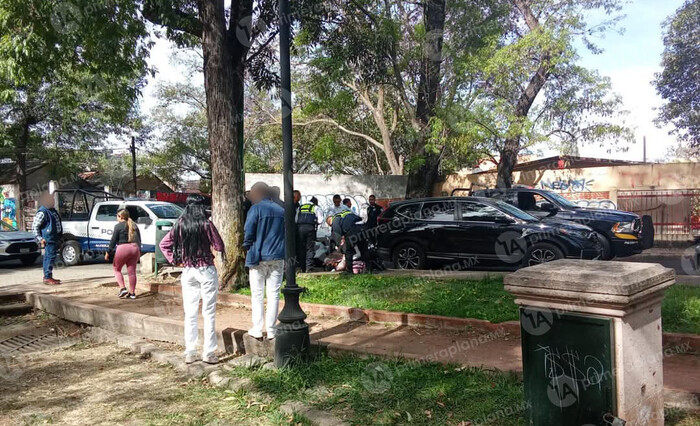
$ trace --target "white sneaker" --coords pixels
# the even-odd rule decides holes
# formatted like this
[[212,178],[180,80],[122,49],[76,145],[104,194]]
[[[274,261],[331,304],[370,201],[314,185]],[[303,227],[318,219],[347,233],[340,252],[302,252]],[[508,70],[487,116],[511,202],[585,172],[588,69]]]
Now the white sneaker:
[[256,339],[262,339],[263,335],[262,333],[256,333],[252,332],[249,330],[248,332],[249,336],[250,336]]
[[218,357],[214,354],[209,354],[211,355],[203,356],[202,361],[208,364],[217,364],[219,361]]
[[186,353],[185,356],[185,363],[187,364],[191,364],[197,361],[198,359],[198,357],[196,353]]
[[268,332],[266,338],[267,336],[267,340],[271,340],[275,339],[276,335],[277,334],[271,333]]

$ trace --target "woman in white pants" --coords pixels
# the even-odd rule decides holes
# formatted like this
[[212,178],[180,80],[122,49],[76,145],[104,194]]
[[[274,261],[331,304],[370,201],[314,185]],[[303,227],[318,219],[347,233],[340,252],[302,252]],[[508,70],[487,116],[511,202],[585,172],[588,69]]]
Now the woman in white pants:
[[207,216],[203,196],[196,194],[188,196],[185,211],[171,230],[160,243],[160,247],[167,260],[172,264],[185,266],[181,278],[184,314],[185,344],[185,363],[191,363],[197,360],[199,301],[202,300],[202,314],[204,321],[204,342],[202,350],[202,361],[213,365],[219,361],[216,355],[217,341],[215,325],[216,302],[219,284],[217,271],[214,265],[214,252],[224,252],[224,244],[217,229]]

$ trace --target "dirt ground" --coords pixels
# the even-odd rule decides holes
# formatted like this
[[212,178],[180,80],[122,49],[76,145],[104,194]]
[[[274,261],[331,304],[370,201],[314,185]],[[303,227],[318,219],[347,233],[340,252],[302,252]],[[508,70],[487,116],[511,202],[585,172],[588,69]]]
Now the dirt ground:
[[[186,380],[171,368],[139,357],[112,344],[96,344],[78,338],[78,343],[71,347],[19,355],[14,357],[0,356],[0,426],[52,424],[68,425],[221,424],[284,424],[290,421],[279,414],[250,409],[250,401],[241,400],[241,396],[210,388],[205,381]],[[64,322],[34,318],[32,322],[41,321],[41,327],[66,326]]]

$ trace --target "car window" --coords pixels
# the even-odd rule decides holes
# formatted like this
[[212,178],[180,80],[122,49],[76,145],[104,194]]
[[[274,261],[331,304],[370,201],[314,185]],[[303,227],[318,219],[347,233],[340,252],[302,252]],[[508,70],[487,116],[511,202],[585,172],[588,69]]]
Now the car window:
[[151,210],[158,218],[167,219],[174,219],[179,218],[183,211],[184,210],[175,205],[161,204],[148,204],[148,206]]
[[574,208],[572,209],[578,208],[578,206],[569,200],[558,194],[550,191],[547,191],[547,195],[552,198],[555,202],[566,208]]
[[454,221],[455,202],[451,201],[437,201],[433,202],[427,202],[423,203],[422,213],[421,215],[423,220],[434,221]]
[[525,221],[532,222],[536,222],[539,220],[531,215],[527,213],[508,203],[501,201],[495,201],[498,208],[507,214]]
[[138,218],[143,217],[149,217],[149,214],[144,209],[139,206],[133,205],[128,205],[124,208],[129,212],[130,218],[134,221],[138,221]]
[[99,205],[96,215],[96,220],[101,221],[110,221],[115,222],[117,221],[116,214],[119,209],[119,205],[110,204],[105,205]]
[[504,218],[508,217],[504,213],[493,207],[484,204],[473,202],[461,202],[460,204],[461,220],[468,221],[494,222],[499,218]]
[[416,219],[420,219],[420,209],[421,203],[410,203],[412,204],[402,205],[396,209],[396,214],[407,218]]

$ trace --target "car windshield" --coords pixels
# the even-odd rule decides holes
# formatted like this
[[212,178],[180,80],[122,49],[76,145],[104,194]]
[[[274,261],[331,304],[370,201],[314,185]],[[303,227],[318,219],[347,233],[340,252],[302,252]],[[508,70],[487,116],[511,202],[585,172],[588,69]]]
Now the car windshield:
[[567,208],[578,208],[580,207],[573,203],[571,201],[556,193],[547,191],[547,195],[554,199],[557,203]]
[[510,215],[522,220],[529,222],[536,222],[539,220],[531,215],[523,211],[512,205],[502,201],[494,201],[498,208],[503,211]]
[[0,221],[0,232],[13,232],[18,231],[18,230],[5,222]]
[[165,219],[174,219],[179,218],[183,211],[183,209],[178,206],[170,204],[148,204],[147,206],[158,218]]

